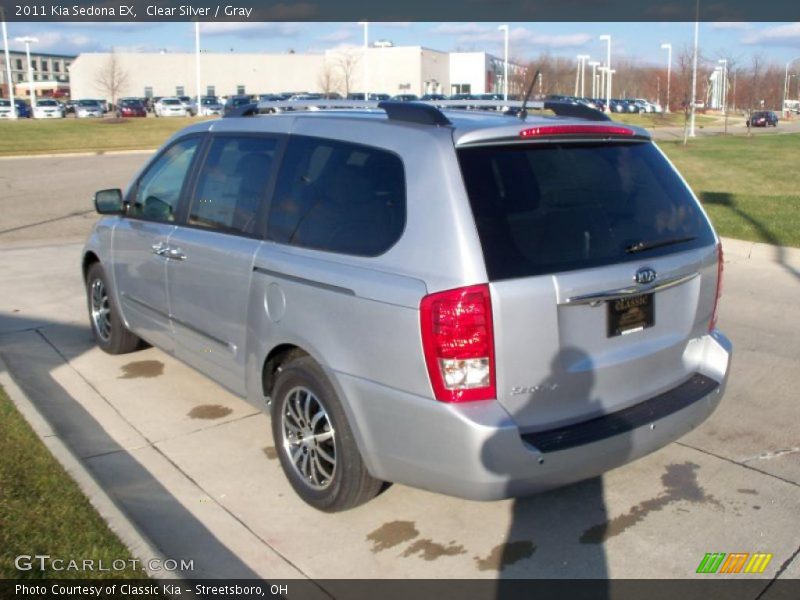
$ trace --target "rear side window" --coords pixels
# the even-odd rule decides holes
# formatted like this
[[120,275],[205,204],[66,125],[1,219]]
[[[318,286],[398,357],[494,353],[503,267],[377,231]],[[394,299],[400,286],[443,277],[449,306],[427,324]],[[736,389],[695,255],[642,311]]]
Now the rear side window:
[[363,256],[376,256],[388,250],[399,238],[404,228],[406,207],[404,169],[399,157],[386,151],[355,144],[297,136],[290,140],[284,157],[268,219],[267,238],[281,243],[339,253]]
[[686,186],[651,143],[595,143],[554,142],[539,144],[466,148],[458,150],[459,161],[475,219],[489,276],[492,280],[516,278],[586,268],[652,257],[712,244],[715,237],[705,217]]
[[245,136],[219,136],[212,142],[198,182],[190,210],[189,224],[235,233],[254,234],[259,213],[273,169],[277,142],[276,138]]

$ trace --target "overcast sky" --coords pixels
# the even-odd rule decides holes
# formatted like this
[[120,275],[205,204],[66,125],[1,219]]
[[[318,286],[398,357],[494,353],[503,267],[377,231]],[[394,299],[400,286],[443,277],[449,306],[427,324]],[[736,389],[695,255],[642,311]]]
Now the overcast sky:
[[[573,57],[577,54],[590,54],[594,60],[605,57],[605,44],[597,36],[608,33],[612,35],[612,59],[624,57],[654,64],[666,63],[666,51],[660,49],[661,43],[671,42],[675,51],[693,41],[693,23],[511,23],[510,28],[510,56],[517,58],[533,57],[546,50],[554,55]],[[164,49],[170,52],[193,51],[194,38],[193,23],[8,23],[9,38],[31,34],[40,39],[37,49],[60,53],[98,52],[111,50],[152,52]],[[363,27],[355,23],[202,23],[202,50],[212,52],[258,52],[281,53],[292,49],[297,52],[320,52],[339,45],[363,45]],[[800,55],[800,23],[704,23],[699,27],[702,52],[711,58],[727,55],[745,59],[755,54],[782,64]],[[369,41],[390,40],[396,45],[420,45],[443,51],[466,50],[484,50],[502,57],[503,33],[497,29],[499,23],[379,23],[369,23]],[[12,41],[11,49],[21,49],[20,45]]]

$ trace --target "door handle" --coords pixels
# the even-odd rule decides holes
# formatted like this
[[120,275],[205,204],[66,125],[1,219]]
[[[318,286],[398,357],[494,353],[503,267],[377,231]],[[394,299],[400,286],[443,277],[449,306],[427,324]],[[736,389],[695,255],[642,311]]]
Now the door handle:
[[152,245],[151,248],[152,253],[159,256],[163,256],[167,251],[168,247],[162,242],[157,243]]
[[168,259],[183,261],[187,258],[180,248],[171,247],[167,247],[163,255]]

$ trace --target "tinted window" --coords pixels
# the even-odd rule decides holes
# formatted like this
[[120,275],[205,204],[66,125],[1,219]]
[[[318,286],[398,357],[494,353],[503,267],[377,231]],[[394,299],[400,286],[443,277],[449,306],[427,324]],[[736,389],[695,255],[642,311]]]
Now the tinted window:
[[194,194],[189,220],[190,224],[235,232],[254,234],[258,214],[274,164],[277,139],[254,137],[217,137],[212,143]]
[[[495,280],[571,270],[645,258],[707,245],[713,243],[713,234],[701,210],[687,188],[651,143],[543,143],[521,146],[495,146],[459,150],[459,159],[483,249],[489,278]],[[652,249],[632,253],[637,244],[659,245]],[[665,245],[658,243],[685,240]]]
[[155,163],[149,167],[138,183],[134,200],[128,211],[129,216],[164,222],[174,221],[184,180],[199,142],[199,138],[189,138],[173,145],[157,159]]
[[405,222],[405,183],[402,162],[396,155],[370,147],[313,138],[294,137],[290,140],[282,166],[269,216],[268,238],[282,243],[340,253],[367,256],[374,256],[385,252],[400,238]]

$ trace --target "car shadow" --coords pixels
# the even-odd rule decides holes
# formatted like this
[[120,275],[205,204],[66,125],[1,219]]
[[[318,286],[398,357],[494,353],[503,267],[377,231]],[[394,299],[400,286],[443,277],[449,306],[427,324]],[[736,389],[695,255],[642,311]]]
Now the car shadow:
[[700,192],[701,203],[716,206],[721,206],[726,208],[753,226],[758,232],[767,242],[775,247],[775,255],[774,259],[786,270],[800,280],[800,271],[787,263],[784,248],[776,236],[765,224],[738,208],[732,194],[719,192]]
[[[112,501],[163,554],[163,558],[193,561],[193,569],[174,573],[189,579],[229,578],[234,579],[258,579],[258,575],[230,550],[136,459],[131,452],[117,443],[81,404],[51,376],[53,372],[94,347],[89,326],[35,320],[5,313],[0,332],[0,356],[8,367],[9,375],[28,397],[54,432],[74,454]],[[48,337],[48,331],[57,331],[59,335],[67,334],[71,342],[57,348]],[[18,548],[18,553],[23,554],[31,548]]]
[[[591,580],[590,597],[599,600],[608,599],[608,587],[605,581],[609,576],[605,547],[605,531],[609,521],[604,499],[603,479],[597,475],[582,481],[531,496],[514,498],[511,512],[511,521],[495,565],[499,574],[495,598],[502,600],[522,597],[530,588],[520,584],[519,579],[546,579]],[[567,346],[552,358],[549,374],[524,401],[511,409],[512,416],[530,412],[537,407],[569,403],[574,406],[573,414],[590,414],[596,416],[603,413],[600,400],[595,394],[595,376],[593,363],[587,353],[577,348]],[[536,452],[531,451],[529,473],[534,474],[540,468],[556,481],[560,476],[558,469],[559,452],[544,453],[538,461]],[[486,468],[498,474],[507,474],[497,469],[499,462],[489,454],[493,442],[490,438],[485,445],[482,460]],[[515,495],[514,485],[510,480],[505,490],[511,495]]]

